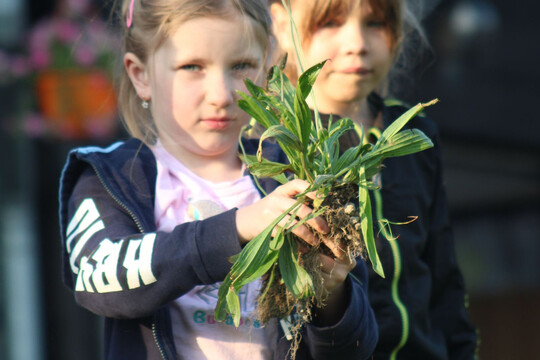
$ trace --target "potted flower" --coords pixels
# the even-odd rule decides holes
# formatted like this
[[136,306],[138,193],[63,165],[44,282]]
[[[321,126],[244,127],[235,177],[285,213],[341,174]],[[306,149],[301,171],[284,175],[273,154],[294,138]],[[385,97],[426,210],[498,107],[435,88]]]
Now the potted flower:
[[112,135],[116,128],[116,100],[112,83],[115,52],[118,47],[118,38],[98,16],[93,15],[87,0],[64,0],[59,2],[57,10],[53,15],[37,23],[28,33],[27,64],[36,105],[37,113],[26,117],[25,128],[31,135],[45,135],[65,139],[76,140],[92,138],[105,138]]

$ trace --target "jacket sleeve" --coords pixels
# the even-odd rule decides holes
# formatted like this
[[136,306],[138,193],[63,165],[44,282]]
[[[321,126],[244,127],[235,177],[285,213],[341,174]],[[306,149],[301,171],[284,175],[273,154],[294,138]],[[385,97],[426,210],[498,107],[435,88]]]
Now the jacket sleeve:
[[[207,219],[178,225],[171,233],[145,231],[135,219],[130,210],[108,193],[92,169],[88,166],[79,176],[67,204],[67,225],[63,240],[64,271],[72,276],[64,282],[74,290],[77,303],[99,315],[116,318],[137,318],[151,314],[158,308],[190,290],[196,285],[213,283],[223,280],[230,268],[229,257],[241,251],[237,237],[235,221],[235,211],[231,210]],[[154,214],[147,214],[153,218]]]
[[432,319],[443,332],[445,336],[449,359],[475,359],[477,344],[477,333],[469,318],[467,307],[467,297],[463,277],[459,269],[455,253],[453,236],[450,224],[447,201],[443,181],[440,148],[436,153],[436,180],[430,218],[431,218],[426,249],[424,256],[426,262],[431,269],[432,279],[432,294],[430,308]]
[[[359,258],[357,266],[353,271],[354,279],[349,276],[347,280],[350,297],[348,306],[342,318],[337,324],[327,327],[319,327],[307,323],[297,354],[296,359],[306,360],[311,359],[317,360],[332,359],[368,359],[372,354],[378,340],[378,326],[367,296],[367,272],[366,263]],[[283,336],[279,341],[275,359],[288,359],[290,344]]]

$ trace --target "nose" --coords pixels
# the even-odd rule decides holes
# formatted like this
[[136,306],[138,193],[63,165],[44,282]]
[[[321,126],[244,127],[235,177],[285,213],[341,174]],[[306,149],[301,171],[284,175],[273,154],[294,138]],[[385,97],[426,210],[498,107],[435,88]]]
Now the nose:
[[366,30],[360,20],[352,17],[343,25],[342,30],[340,36],[343,42],[343,49],[346,54],[359,55],[363,55],[367,53],[368,49],[368,43],[366,35]]
[[215,73],[208,77],[206,93],[207,101],[212,105],[218,108],[224,108],[230,105],[234,100],[234,81],[228,76],[226,74],[220,73],[219,74]]

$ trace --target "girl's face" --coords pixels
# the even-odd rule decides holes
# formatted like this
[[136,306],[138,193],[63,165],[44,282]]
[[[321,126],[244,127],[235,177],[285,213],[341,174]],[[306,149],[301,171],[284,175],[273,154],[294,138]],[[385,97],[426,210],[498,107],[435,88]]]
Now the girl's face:
[[[357,107],[359,101],[367,97],[369,93],[379,87],[389,71],[393,61],[394,54],[391,37],[384,19],[376,18],[370,10],[367,2],[361,1],[362,5],[358,5],[348,11],[344,10],[340,13],[327,17],[324,23],[317,24],[312,34],[303,46],[305,65],[305,69],[324,60],[329,59],[321,71],[314,88],[315,97],[318,109],[328,113],[343,114],[349,112],[351,107]],[[301,2],[296,2],[299,6],[294,19],[298,24],[302,21],[300,13],[306,15],[302,8]]]
[[238,108],[236,89],[246,92],[243,80],[247,77],[253,79],[261,72],[264,61],[264,49],[246,31],[245,21],[239,16],[230,19],[201,17],[189,20],[179,26],[175,33],[158,49],[149,61],[148,71],[149,87],[149,96],[151,100],[151,110],[161,142],[177,157],[196,156],[213,157],[237,151],[238,136],[241,127],[247,124],[249,116]]

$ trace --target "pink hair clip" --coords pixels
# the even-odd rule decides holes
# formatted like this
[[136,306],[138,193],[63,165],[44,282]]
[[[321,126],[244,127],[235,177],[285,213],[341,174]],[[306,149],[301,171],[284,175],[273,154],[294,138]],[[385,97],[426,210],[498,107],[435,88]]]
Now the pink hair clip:
[[132,24],[133,16],[134,0],[131,0],[129,8],[126,19],[126,23],[128,28],[130,28]]

